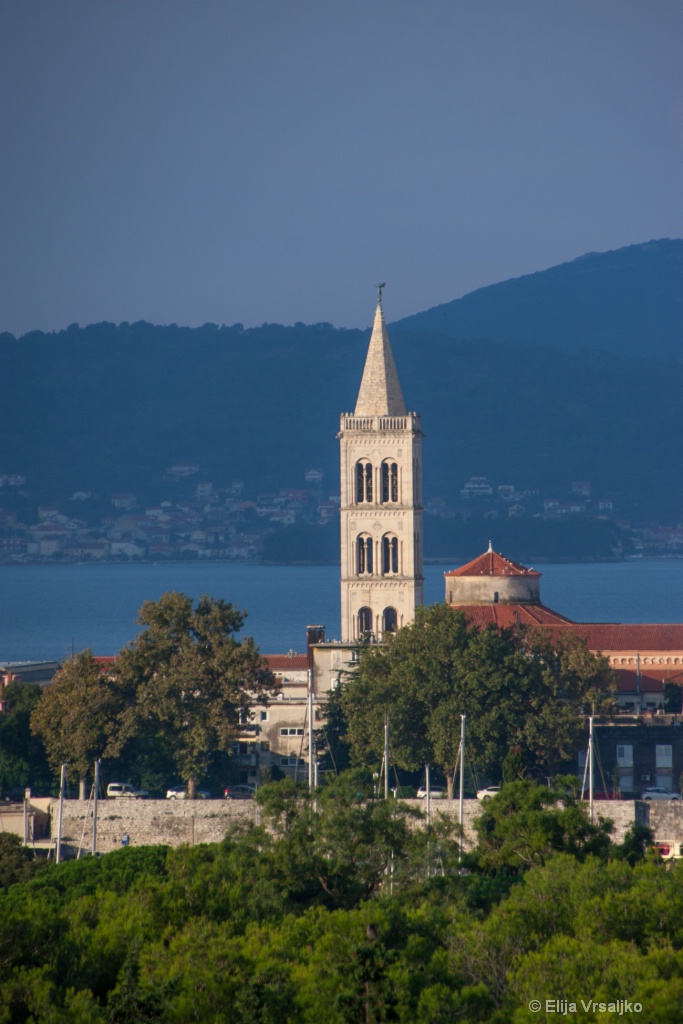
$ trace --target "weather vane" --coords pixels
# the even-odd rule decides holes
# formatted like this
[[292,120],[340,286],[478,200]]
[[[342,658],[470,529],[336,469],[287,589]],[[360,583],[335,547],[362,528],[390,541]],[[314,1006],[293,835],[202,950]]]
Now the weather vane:
[[378,301],[379,305],[381,305],[382,297],[382,290],[385,286],[386,288],[386,283],[382,283],[376,285],[378,293]]

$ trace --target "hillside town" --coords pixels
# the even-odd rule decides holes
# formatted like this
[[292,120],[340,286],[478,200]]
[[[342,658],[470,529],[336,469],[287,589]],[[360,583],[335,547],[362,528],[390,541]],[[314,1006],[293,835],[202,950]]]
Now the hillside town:
[[[259,561],[268,557],[269,538],[297,523],[326,530],[327,550],[336,547],[330,536],[338,531],[340,496],[335,484],[329,484],[320,469],[307,469],[301,486],[283,487],[271,493],[247,493],[243,480],[234,480],[225,485],[204,479],[200,465],[174,464],[164,471],[167,494],[155,503],[146,503],[143,496],[128,491],[102,495],[80,490],[61,500],[33,505],[29,479],[22,475],[0,474],[0,563],[198,560]],[[543,521],[558,523],[589,521],[614,524],[619,539],[612,552],[613,557],[676,557],[683,554],[683,524],[635,523],[624,516],[609,496],[595,493],[590,481],[567,481],[565,493],[550,496],[479,476],[464,481],[455,502],[437,496],[425,498],[424,516],[457,534],[459,524]],[[445,553],[426,551],[427,558]]]

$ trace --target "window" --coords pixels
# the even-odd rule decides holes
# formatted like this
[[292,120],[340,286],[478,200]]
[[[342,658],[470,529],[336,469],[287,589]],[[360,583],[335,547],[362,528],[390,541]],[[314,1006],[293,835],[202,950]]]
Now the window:
[[260,710],[260,721],[263,722],[267,722],[269,719],[268,712],[264,710]]
[[633,768],[633,745],[617,745],[617,763],[620,768],[624,767]]
[[261,741],[260,743],[260,747],[261,751],[266,752],[270,751],[270,745],[269,741]]
[[397,626],[397,611],[392,607],[388,607],[384,609],[383,616],[383,633],[396,632]]
[[373,574],[373,539],[364,533],[357,538],[356,547],[356,570],[357,574]]
[[282,727],[279,732],[280,736],[302,736],[304,732],[303,728],[289,727]]
[[358,613],[358,633],[359,637],[365,636],[373,631],[373,615],[372,610],[368,607],[362,607]]
[[388,460],[382,463],[381,470],[381,499],[384,504],[391,502],[394,503],[398,502],[398,465],[394,462]]
[[356,503],[373,502],[373,469],[372,465],[369,461],[359,460],[356,464]]
[[385,535],[382,539],[382,575],[398,574],[399,568],[398,543],[398,538],[391,535]]
[[663,745],[657,744],[655,749],[656,757],[656,766],[658,769],[665,768],[672,768],[672,745]]

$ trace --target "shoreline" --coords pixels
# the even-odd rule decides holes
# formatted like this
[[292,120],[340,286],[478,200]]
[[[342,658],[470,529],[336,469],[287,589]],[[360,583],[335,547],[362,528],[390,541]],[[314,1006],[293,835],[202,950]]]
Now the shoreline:
[[[13,567],[22,568],[32,566],[50,567],[119,565],[126,566],[155,565],[197,565],[206,564],[247,565],[254,566],[302,568],[340,566],[340,562],[312,560],[275,561],[256,559],[200,558],[196,559],[168,558],[170,559],[138,559],[56,560],[50,559],[0,560],[0,567]],[[578,565],[617,564],[638,561],[675,561],[683,559],[683,554],[649,554],[647,555],[631,555],[609,558],[595,558],[591,557],[579,558],[553,559],[532,555],[525,560],[537,565],[573,564]],[[467,556],[452,556],[424,557],[424,565],[452,564],[456,566],[467,562]]]

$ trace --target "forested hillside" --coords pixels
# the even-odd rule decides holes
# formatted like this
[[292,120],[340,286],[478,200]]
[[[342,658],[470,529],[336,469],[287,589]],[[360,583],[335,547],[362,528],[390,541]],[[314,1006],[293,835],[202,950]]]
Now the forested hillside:
[[[4,390],[0,406],[1,472],[27,475],[29,494],[37,501],[57,501],[77,490],[141,492],[143,501],[160,500],[166,467],[186,460],[202,466],[202,476],[222,484],[239,477],[253,491],[300,485],[307,467],[322,468],[326,493],[338,492],[338,414],[354,406],[367,343],[367,333],[318,327],[267,325],[257,329],[156,327],[144,324],[75,327],[54,336],[35,333],[18,340],[3,336],[0,346]],[[564,493],[573,479],[591,480],[593,491],[613,496],[629,512],[676,522],[683,506],[683,479],[674,469],[683,462],[683,434],[679,422],[679,399],[683,385],[683,365],[589,353],[578,355],[484,341],[453,341],[442,336],[393,331],[392,342],[408,406],[423,413],[425,496],[454,497],[470,475],[488,476],[493,482]]]
[[542,345],[572,352],[593,348],[619,355],[639,356],[647,354],[665,358],[680,358],[683,350],[683,239],[661,239],[604,253],[589,253],[572,261],[532,274],[487,286],[453,301],[403,319],[394,326],[404,329],[441,332],[454,338],[480,337],[508,343]]
[[[390,335],[407,405],[423,414],[425,497],[453,501],[470,475],[547,496],[568,494],[572,480],[590,481],[593,497],[610,496],[620,515],[676,524],[683,509],[683,440],[679,412],[683,365],[678,359],[683,321],[683,241],[667,241],[584,258],[548,271],[486,289],[390,328]],[[330,325],[199,327],[155,326],[142,322],[73,326],[54,334],[1,335],[0,473],[25,475],[27,501],[61,501],[78,489],[94,492],[106,504],[113,491],[134,491],[143,503],[174,497],[163,477],[170,464],[188,462],[201,466],[200,476],[220,488],[239,478],[250,495],[301,485],[307,468],[323,470],[322,495],[338,493],[338,414],[354,408],[369,332],[336,329]],[[465,318],[447,319],[458,310],[470,310]],[[457,336],[439,332],[446,324]]]

